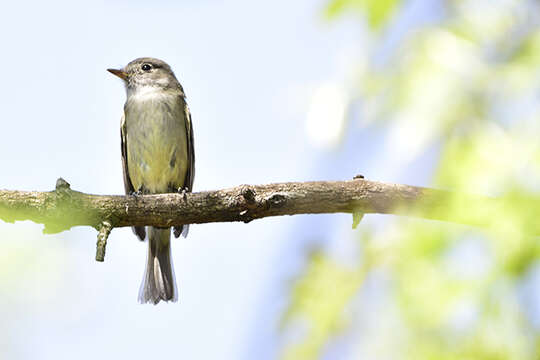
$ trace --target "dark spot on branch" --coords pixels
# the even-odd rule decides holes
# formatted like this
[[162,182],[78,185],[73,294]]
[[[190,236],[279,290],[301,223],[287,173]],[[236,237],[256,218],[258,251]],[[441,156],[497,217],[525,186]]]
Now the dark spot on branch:
[[247,204],[255,204],[256,201],[255,196],[255,191],[250,187],[246,185],[244,186],[243,186],[241,190],[241,194],[245,200]]
[[269,207],[279,208],[285,205],[287,200],[286,196],[281,194],[273,194],[267,201],[267,203]]
[[239,217],[240,221],[241,221],[247,224],[253,220],[253,218],[250,214],[248,210],[244,210],[239,213]]

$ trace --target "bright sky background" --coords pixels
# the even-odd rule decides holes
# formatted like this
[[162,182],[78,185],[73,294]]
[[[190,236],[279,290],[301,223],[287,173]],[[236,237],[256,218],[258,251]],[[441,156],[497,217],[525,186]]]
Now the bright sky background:
[[[194,122],[196,158],[195,190],[217,189],[247,183],[333,179],[349,179],[358,173],[388,181],[425,179],[426,170],[411,166],[414,179],[376,164],[386,156],[380,148],[381,135],[371,130],[346,141],[340,153],[332,149],[342,132],[358,135],[356,122],[344,129],[339,116],[330,124],[312,114],[332,114],[319,100],[328,97],[339,115],[345,112],[347,89],[340,89],[356,64],[348,62],[363,50],[359,25],[347,19],[330,25],[320,18],[324,2],[307,0],[262,2],[244,1],[94,1],[85,3],[53,0],[5,3],[0,14],[2,41],[0,100],[2,113],[0,189],[53,190],[56,179],[63,176],[75,190],[99,194],[122,194],[123,190],[120,155],[119,123],[125,96],[121,81],[104,70],[122,66],[139,56],[154,56],[169,62],[186,91]],[[0,224],[0,358],[18,359],[174,358],[197,359],[272,359],[276,354],[278,316],[286,305],[286,291],[301,262],[304,246],[323,241],[339,224],[341,240],[354,236],[346,214],[263,219],[246,225],[234,223],[191,226],[189,238],[173,241],[174,260],[180,303],[146,307],[136,303],[148,245],[138,242],[129,229],[116,229],[111,233],[105,263],[94,262],[96,231],[86,227],[55,235],[41,235],[42,227],[31,223]]]

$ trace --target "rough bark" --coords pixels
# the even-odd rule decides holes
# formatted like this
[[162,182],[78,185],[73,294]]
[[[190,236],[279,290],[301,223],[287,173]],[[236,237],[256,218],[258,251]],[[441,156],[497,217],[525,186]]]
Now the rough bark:
[[[182,194],[167,194],[136,196],[92,195],[71,190],[66,182],[59,178],[55,191],[45,192],[0,190],[0,219],[9,222],[28,220],[45,225],[44,233],[57,233],[75,226],[92,226],[101,231],[104,222],[109,228],[129,226],[150,226],[167,227],[183,224],[238,221],[247,222],[264,217],[303,214],[342,213],[373,213],[406,215],[478,226],[490,226],[490,218],[486,212],[498,203],[497,199],[471,195],[456,195],[448,191],[356,179],[348,181],[325,181],[280,183],[264,185],[242,185],[228,189]],[[468,211],[462,213],[444,211],[449,200],[461,202]]]

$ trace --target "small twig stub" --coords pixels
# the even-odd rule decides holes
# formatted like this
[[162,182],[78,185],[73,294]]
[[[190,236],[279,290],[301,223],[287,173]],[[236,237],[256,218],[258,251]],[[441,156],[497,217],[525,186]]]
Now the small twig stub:
[[99,231],[97,237],[96,251],[96,255],[95,259],[99,262],[103,262],[104,260],[106,250],[107,240],[110,233],[112,229],[112,225],[109,221],[104,221],[100,224]]

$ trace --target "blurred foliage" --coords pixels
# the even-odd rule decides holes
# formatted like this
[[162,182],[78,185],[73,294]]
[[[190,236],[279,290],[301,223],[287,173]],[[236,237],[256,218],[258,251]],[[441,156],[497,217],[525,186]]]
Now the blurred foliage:
[[307,337],[308,341],[294,345],[290,348],[286,357],[288,359],[311,358],[317,355],[327,338],[344,326],[342,315],[343,310],[351,296],[356,293],[364,277],[363,269],[351,270],[331,260],[319,252],[313,252],[309,257],[309,263],[306,274],[297,284],[292,294],[292,305],[284,317],[285,324],[297,314],[301,313],[312,321]]
[[[369,35],[374,41],[369,41],[355,73],[363,124],[382,124],[396,152],[396,162],[403,166],[436,147],[439,155],[433,178],[433,187],[451,189],[457,193],[476,193],[502,198],[501,206],[479,209],[468,207],[457,198],[448,200],[442,211],[455,212],[466,217],[488,217],[492,226],[488,229],[476,229],[459,225],[401,218],[390,219],[385,226],[360,237],[362,251],[356,267],[346,267],[323,252],[312,253],[302,274],[293,287],[289,308],[284,318],[284,328],[303,325],[301,336],[287,343],[281,356],[287,359],[313,359],[325,356],[338,335],[351,340],[348,345],[340,344],[344,358],[443,359],[538,359],[540,351],[540,244],[539,239],[540,155],[540,4],[535,1],[501,0],[496,1],[476,0],[441,1],[445,16],[403,36],[399,46],[388,53],[382,64],[372,59],[385,35],[379,29],[384,26],[391,33],[391,15],[398,18],[407,2],[367,0],[331,0],[325,10],[326,17],[333,18],[352,11],[363,14],[370,26]],[[389,276],[389,285],[382,288],[382,306],[376,303],[373,286],[366,286],[367,278],[382,271]]]
[[327,18],[332,19],[349,11],[353,11],[365,16],[370,26],[374,29],[378,29],[391,17],[400,1],[398,0],[380,0],[376,1],[370,0],[331,0],[327,6],[324,13]]

